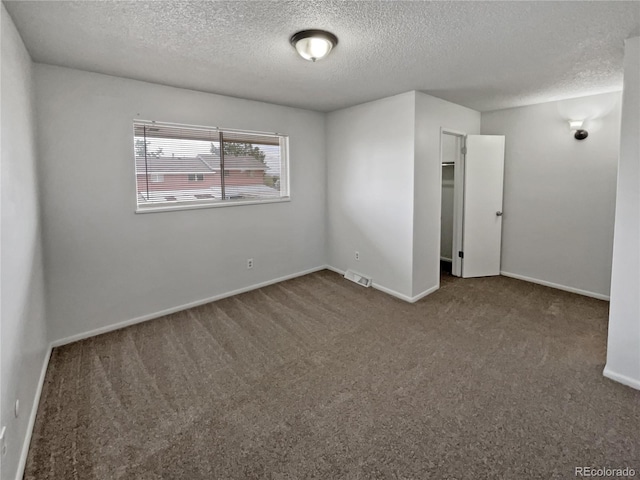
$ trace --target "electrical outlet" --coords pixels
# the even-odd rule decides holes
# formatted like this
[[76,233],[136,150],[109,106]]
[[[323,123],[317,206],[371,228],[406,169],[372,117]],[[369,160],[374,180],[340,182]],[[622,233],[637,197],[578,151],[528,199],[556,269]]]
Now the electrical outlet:
[[358,261],[360,260],[360,255],[359,251],[355,251],[355,260]]
[[253,269],[254,264],[254,260],[252,258],[248,258],[250,259],[247,259],[247,269]]

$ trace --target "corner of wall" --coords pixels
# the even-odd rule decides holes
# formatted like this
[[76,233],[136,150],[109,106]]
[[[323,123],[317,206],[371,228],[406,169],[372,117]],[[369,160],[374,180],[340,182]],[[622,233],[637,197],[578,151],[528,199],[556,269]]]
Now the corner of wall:
[[329,112],[323,112],[324,144],[324,191],[325,195],[324,198],[324,226],[323,226],[324,242],[323,263],[328,266],[330,259],[330,253],[329,244],[330,240],[329,201],[329,178],[328,155],[329,142],[328,133]]
[[[342,270],[352,269],[371,276],[376,284],[410,298],[412,288],[411,253],[413,246],[413,210],[415,131],[415,92],[411,91],[332,112],[328,116],[327,125],[328,213],[328,264]],[[359,261],[355,259],[354,250],[360,253]],[[385,133],[384,138],[378,134],[382,129]]]
[[[33,86],[33,62],[14,23],[3,4],[1,8],[2,60],[2,167],[3,171],[2,206],[2,325],[0,373],[2,384],[0,401],[2,426],[6,426],[5,437],[7,454],[3,459],[1,475],[2,480],[22,478],[31,436],[50,353],[48,341],[46,297],[44,281],[41,202],[39,196],[35,119],[36,115]],[[20,401],[20,413],[16,416],[13,405]],[[9,178],[12,188],[5,188]]]
[[439,289],[440,241],[441,190],[440,179],[440,134],[442,128],[473,134],[480,133],[480,112],[421,92],[416,92],[415,96],[414,127],[414,150],[413,255],[412,292],[414,297]]
[[638,161],[640,154],[640,79],[640,36],[625,41],[624,72],[624,86],[622,100],[622,111],[621,128],[613,248],[613,260],[611,281],[610,308],[606,367],[603,374],[607,377],[640,390],[640,300],[638,294],[640,287],[640,168]]

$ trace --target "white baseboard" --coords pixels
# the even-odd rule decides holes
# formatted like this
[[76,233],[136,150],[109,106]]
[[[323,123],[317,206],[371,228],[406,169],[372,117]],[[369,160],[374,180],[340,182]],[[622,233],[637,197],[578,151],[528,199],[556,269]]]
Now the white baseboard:
[[[390,295],[400,299],[409,303],[414,303],[428,295],[439,289],[439,284],[415,296],[411,297],[379,284],[374,281],[371,286],[376,289]],[[345,275],[345,271],[329,265],[328,264],[325,268],[341,275]]]
[[640,391],[640,380],[636,379],[614,372],[605,366],[603,373],[604,376],[610,379],[625,385]]
[[338,274],[343,275],[346,273],[346,272],[339,269],[335,267],[328,265],[326,265],[325,268]]
[[16,480],[22,480],[24,475],[31,440],[34,428],[39,405],[47,370],[51,356],[53,346],[49,345],[46,352],[36,390],[28,422],[24,440],[22,445],[16,476]]
[[328,267],[323,265],[314,268],[281,277],[213,296],[178,306],[123,321],[71,336],[56,340],[52,343],[52,347],[57,347],[102,334],[117,330],[153,319],[212,302],[277,283],[326,269]]
[[438,284],[413,297],[412,296],[411,303],[414,303],[423,298],[438,290],[441,286]]
[[503,271],[499,271],[501,275],[537,284],[569,292],[602,300],[609,301],[610,297],[606,295],[579,289],[538,279],[533,278],[518,274]]
[[373,282],[372,287],[378,290],[395,297],[409,303],[413,303],[415,300],[411,297],[379,284]]

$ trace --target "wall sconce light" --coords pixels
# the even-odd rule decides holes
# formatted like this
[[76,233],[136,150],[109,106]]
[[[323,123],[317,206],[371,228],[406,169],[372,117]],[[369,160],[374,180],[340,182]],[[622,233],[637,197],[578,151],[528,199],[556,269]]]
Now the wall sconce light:
[[584,121],[582,120],[569,120],[570,131],[575,132],[574,138],[578,140],[582,140],[588,137],[588,133],[586,130],[582,129]]
[[338,43],[337,37],[333,34],[329,32],[321,30],[306,30],[295,33],[290,39],[290,42],[295,48],[300,56],[305,59],[314,62],[327,56]]

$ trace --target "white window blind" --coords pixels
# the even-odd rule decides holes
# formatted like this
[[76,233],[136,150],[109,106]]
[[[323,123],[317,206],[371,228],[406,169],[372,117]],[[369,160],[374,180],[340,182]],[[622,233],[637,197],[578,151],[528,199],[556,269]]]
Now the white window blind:
[[207,127],[200,127],[145,121],[134,121],[134,149],[137,203],[137,211],[146,211],[275,201],[288,199],[288,137],[284,135]]

